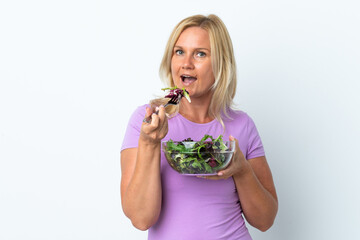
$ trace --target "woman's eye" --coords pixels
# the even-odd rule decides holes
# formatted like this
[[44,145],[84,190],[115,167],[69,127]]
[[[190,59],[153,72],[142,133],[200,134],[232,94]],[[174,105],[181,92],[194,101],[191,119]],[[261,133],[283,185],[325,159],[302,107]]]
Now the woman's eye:
[[178,55],[184,54],[183,53],[183,51],[181,50],[177,50],[174,52]]
[[197,55],[199,57],[205,57],[207,55],[203,52],[198,52]]

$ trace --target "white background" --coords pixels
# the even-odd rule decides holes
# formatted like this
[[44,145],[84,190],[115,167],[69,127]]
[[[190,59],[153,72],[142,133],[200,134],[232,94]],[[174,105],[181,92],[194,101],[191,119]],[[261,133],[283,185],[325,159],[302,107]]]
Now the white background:
[[214,13],[223,19],[233,40],[238,68],[239,81],[236,98],[237,105],[254,119],[262,138],[277,188],[280,206],[275,225],[265,233],[248,226],[254,239],[293,240],[328,239],[359,239],[360,211],[359,175],[360,97],[360,61],[359,4],[357,0],[252,1],[186,0],[174,2],[168,1],[94,1],[67,0],[57,1],[9,1],[0,2],[0,239],[108,239],[146,239],[147,233],[135,229],[123,214],[120,203],[120,148],[129,116],[138,105],[142,105],[155,96],[163,86],[158,77],[158,69],[167,39],[173,27],[183,18],[198,13],[205,14]]

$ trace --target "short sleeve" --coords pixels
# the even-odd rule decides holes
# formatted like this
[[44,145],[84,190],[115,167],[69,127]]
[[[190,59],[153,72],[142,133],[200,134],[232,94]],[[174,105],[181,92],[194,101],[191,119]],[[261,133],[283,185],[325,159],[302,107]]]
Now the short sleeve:
[[265,156],[265,152],[264,149],[260,136],[253,120],[249,117],[248,120],[247,130],[248,132],[248,139],[247,154],[246,159],[250,159],[258,157]]
[[139,107],[134,111],[129,120],[124,137],[121,148],[121,151],[128,148],[134,148],[138,147],[138,142],[140,134],[140,131],[143,119],[145,115],[146,105],[144,105]]

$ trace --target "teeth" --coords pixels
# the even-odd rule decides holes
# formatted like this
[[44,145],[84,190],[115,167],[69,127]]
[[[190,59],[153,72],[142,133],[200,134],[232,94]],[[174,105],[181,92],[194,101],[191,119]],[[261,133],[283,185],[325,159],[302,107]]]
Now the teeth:
[[195,76],[185,75],[181,75],[182,80],[184,80],[186,78],[192,78],[196,79],[196,77]]

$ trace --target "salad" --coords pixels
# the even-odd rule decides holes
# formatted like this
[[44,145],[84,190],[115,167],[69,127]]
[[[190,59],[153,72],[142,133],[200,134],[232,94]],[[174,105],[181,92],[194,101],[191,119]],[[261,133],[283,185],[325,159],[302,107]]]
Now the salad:
[[164,151],[169,164],[177,171],[184,174],[209,174],[216,173],[216,171],[226,167],[232,156],[234,149],[235,148],[228,144],[232,142],[224,142],[220,134],[215,140],[211,135],[206,135],[199,141],[194,141],[190,138],[184,139],[183,141],[175,142],[171,139],[168,141],[163,143]]
[[169,90],[169,93],[164,97],[167,98],[173,99],[177,101],[180,100],[181,97],[185,97],[188,101],[190,104],[191,102],[191,98],[190,100],[189,92],[184,88],[181,89],[176,86],[174,87],[164,88],[160,89],[164,91]]

